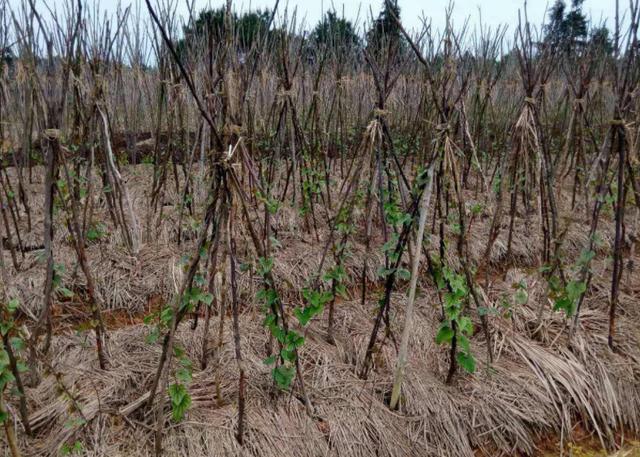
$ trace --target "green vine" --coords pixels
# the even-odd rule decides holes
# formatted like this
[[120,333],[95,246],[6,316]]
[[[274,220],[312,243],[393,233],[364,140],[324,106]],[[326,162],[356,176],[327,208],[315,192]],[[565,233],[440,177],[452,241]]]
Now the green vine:
[[476,361],[471,351],[469,338],[473,335],[474,328],[471,319],[464,314],[465,306],[469,296],[469,289],[464,275],[457,273],[446,266],[442,266],[439,259],[432,259],[434,279],[439,290],[444,291],[443,300],[445,319],[441,325],[436,336],[436,344],[449,344],[456,349],[455,360],[469,373],[475,372],[476,366]]

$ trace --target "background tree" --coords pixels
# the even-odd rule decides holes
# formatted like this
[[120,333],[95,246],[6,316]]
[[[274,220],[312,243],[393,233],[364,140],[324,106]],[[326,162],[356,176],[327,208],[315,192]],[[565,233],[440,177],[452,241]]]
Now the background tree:
[[326,45],[332,48],[338,49],[349,50],[358,47],[361,41],[354,28],[353,24],[349,21],[339,17],[334,11],[329,11],[313,30],[310,36],[310,42],[317,46]]
[[572,9],[567,14],[564,20],[565,36],[566,42],[569,47],[584,44],[587,36],[587,21],[582,9],[583,0],[573,0]]
[[398,22],[394,20],[394,17],[400,19],[401,10],[396,0],[389,0],[384,2],[378,18],[374,20],[370,29],[367,33],[367,51],[371,54],[376,56],[388,48],[391,53],[396,54],[401,54],[406,47],[406,44],[398,26]]
[[242,14],[239,18],[234,16],[236,27],[236,34],[240,48],[245,51],[251,48],[254,43],[258,42],[259,38],[268,32],[270,15],[270,12],[266,10],[257,10]]
[[609,29],[605,25],[601,25],[603,26],[592,28],[590,35],[590,41],[593,47],[599,51],[606,55],[611,55],[613,52],[613,46],[609,31]]
[[1,48],[0,51],[0,69],[3,64],[5,64],[9,66],[11,65],[14,59],[14,55],[10,48],[6,47],[7,48]]
[[[214,43],[219,43],[224,41],[226,32],[225,29],[225,8],[221,7],[216,9],[210,9],[202,10],[194,22],[184,27],[183,32],[184,38],[179,41],[177,45],[178,52],[183,52],[189,44],[197,42],[199,38],[206,37],[211,38]],[[236,44],[239,51],[247,52],[259,39],[258,38],[268,31],[270,15],[268,11],[257,10],[244,13],[239,16],[235,13],[232,15],[233,31],[236,38]]]
[[567,6],[564,0],[556,0],[549,13],[549,22],[546,27],[547,35],[547,40],[553,44],[562,47],[569,52],[577,46],[583,45],[586,43],[588,27],[586,18],[582,10],[583,0],[572,0],[571,10],[567,12]]

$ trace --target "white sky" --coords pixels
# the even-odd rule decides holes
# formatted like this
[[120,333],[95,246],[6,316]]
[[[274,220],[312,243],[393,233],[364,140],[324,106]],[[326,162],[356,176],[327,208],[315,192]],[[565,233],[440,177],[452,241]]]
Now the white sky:
[[[505,24],[509,26],[507,37],[511,37],[518,18],[518,10],[523,8],[525,0],[455,0],[453,12],[453,24],[461,26],[468,17],[472,27],[479,23],[481,10],[483,24],[494,27],[500,24]],[[359,17],[358,26],[362,25],[363,19],[369,19],[371,12],[376,16],[384,0],[282,0],[278,10],[283,13],[286,6],[291,11],[296,7],[299,20],[304,18],[307,29],[313,27],[320,19],[324,11],[335,8],[341,16],[343,11],[346,18],[354,21]],[[445,10],[450,0],[399,0],[403,23],[410,29],[420,28],[422,16],[430,19],[434,27],[442,29],[445,23]],[[589,19],[596,23],[606,20],[612,29],[615,15],[615,0],[585,0],[583,10]],[[530,21],[535,24],[540,24],[545,16],[545,11],[555,0],[528,0],[527,7]],[[144,0],[88,0],[90,5],[98,1],[99,8],[111,12],[115,12],[118,5],[124,6],[141,2],[141,11],[145,17],[147,13]],[[272,8],[276,0],[234,0],[235,9],[246,10],[250,8]],[[197,11],[207,6],[218,7],[225,4],[225,0],[194,0]],[[187,15],[187,0],[174,0],[178,6],[178,14]],[[7,0],[13,9],[27,0]],[[65,0],[46,0],[49,5],[59,7]],[[626,8],[627,0],[620,0],[621,8]],[[36,0],[37,4],[41,4],[43,0]],[[151,0],[154,5],[159,0]],[[565,0],[570,4],[572,0]]]

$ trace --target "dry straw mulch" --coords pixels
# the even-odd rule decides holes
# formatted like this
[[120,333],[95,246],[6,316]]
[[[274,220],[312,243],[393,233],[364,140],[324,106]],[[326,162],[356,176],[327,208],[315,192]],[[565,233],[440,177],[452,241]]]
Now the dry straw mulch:
[[[213,347],[220,316],[213,316],[209,339],[210,362],[206,370],[195,369],[190,391],[194,402],[181,423],[172,423],[167,409],[164,445],[167,456],[413,456],[536,455],[536,443],[553,435],[567,442],[578,423],[606,447],[620,444],[620,432],[640,432],[640,345],[638,301],[640,294],[640,276],[631,270],[623,276],[616,352],[609,351],[606,340],[610,266],[603,257],[594,265],[594,279],[582,313],[580,327],[570,345],[565,317],[551,310],[543,283],[533,267],[537,261],[538,231],[518,217],[511,258],[506,260],[506,229],[502,231],[492,250],[490,284],[479,274],[479,285],[494,306],[514,292],[512,284],[526,280],[529,300],[506,313],[491,316],[495,362],[486,364],[486,342],[481,330],[472,338],[472,349],[479,365],[475,375],[459,373],[452,386],[443,384],[448,366],[448,350],[435,344],[434,338],[441,320],[438,298],[423,269],[407,371],[400,411],[390,411],[386,404],[397,352],[393,338],[387,337],[374,357],[374,367],[367,381],[358,378],[378,298],[373,290],[363,308],[359,298],[359,279],[365,254],[369,257],[368,281],[376,281],[375,270],[382,260],[378,239],[368,251],[359,239],[354,240],[346,265],[350,278],[350,298],[336,304],[335,346],[326,341],[326,317],[317,317],[305,331],[306,341],[300,355],[314,417],[307,416],[296,385],[291,393],[275,391],[268,368],[263,362],[267,337],[258,303],[253,296],[260,282],[246,274],[239,274],[241,346],[248,379],[245,446],[240,448],[235,439],[238,370],[234,356],[229,315],[225,319],[222,349]],[[37,435],[32,439],[19,434],[20,446],[28,456],[58,455],[63,445],[82,442],[84,456],[141,456],[153,455],[152,414],[142,404],[155,373],[161,348],[144,341],[149,329],[139,324],[110,330],[108,341],[109,370],[98,370],[92,333],[61,331],[54,337],[50,354],[53,372],[45,372],[41,384],[27,391],[30,415]],[[116,232],[90,246],[88,253],[105,313],[122,310],[137,316],[149,311],[150,299],[170,300],[177,288],[179,258],[192,250],[192,238],[179,247],[175,243],[176,208],[166,208],[166,222],[152,242],[147,242],[136,258],[125,253]],[[281,211],[274,271],[289,311],[299,299],[299,293],[318,266],[324,244],[302,230],[291,207]],[[20,296],[25,319],[35,319],[40,308],[44,268],[34,251],[23,260],[24,270],[12,273],[11,292]],[[82,298],[83,279],[75,264],[74,256],[61,227],[56,234],[56,259],[66,265],[63,282]],[[186,321],[178,329],[177,338],[197,368],[201,357],[203,329],[202,320],[194,331]],[[469,242],[470,255],[477,263],[483,255],[491,219],[483,215],[475,222]],[[563,249],[568,258],[576,258],[585,242],[586,227],[580,224],[568,224]],[[400,337],[405,297],[403,283],[392,297],[391,335]],[[145,180],[131,181],[133,200],[143,215]],[[60,296],[55,306],[87,312],[81,300],[63,303]],[[238,249],[240,262],[251,256],[242,244]],[[606,250],[612,236],[606,229],[601,232]],[[451,249],[447,262],[455,267],[458,260]],[[245,227],[234,227],[240,240]],[[61,390],[63,384],[71,396]]]

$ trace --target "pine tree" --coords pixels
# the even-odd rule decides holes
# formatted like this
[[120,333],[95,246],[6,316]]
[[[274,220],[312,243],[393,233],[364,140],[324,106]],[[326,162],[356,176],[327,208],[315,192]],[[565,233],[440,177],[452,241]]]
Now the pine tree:
[[401,54],[407,46],[405,42],[395,18],[400,19],[400,8],[396,0],[384,1],[382,9],[377,19],[374,20],[372,25],[367,34],[367,49],[370,54],[374,55],[378,55],[388,49],[392,54]]
[[564,50],[570,52],[577,47],[585,45],[587,37],[587,20],[582,10],[583,0],[572,0],[571,8],[567,13],[567,6],[564,0],[556,0],[549,13],[549,22],[546,27],[547,42]]
[[360,39],[356,33],[351,22],[337,16],[335,12],[329,11],[322,20],[316,26],[312,32],[310,38],[311,43],[317,46],[322,45],[326,45],[337,50],[347,50],[355,48],[360,45]]

